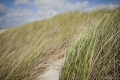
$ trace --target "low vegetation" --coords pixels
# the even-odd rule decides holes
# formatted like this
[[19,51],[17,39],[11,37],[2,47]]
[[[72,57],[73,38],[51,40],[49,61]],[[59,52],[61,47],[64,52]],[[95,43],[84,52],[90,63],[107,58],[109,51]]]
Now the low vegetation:
[[[64,57],[66,58],[61,74],[60,79],[63,80],[80,80],[78,79],[85,80],[102,80],[104,79],[109,80],[110,78],[114,79],[118,79],[120,76],[119,72],[120,66],[120,12],[120,8],[115,8],[117,9],[110,10],[104,9],[96,11],[88,12],[81,12],[77,11],[73,12],[69,12],[57,15],[50,19],[39,21],[38,21],[21,26],[7,30],[4,33],[0,34],[0,80],[32,80],[34,79],[44,71],[47,66],[54,61],[60,59]],[[63,52],[61,51],[66,50]],[[59,54],[62,53],[64,54]]]
[[84,30],[79,34],[76,37],[74,41],[68,50],[66,60],[64,66],[62,70],[61,79],[59,80],[119,80],[120,78],[120,12],[119,10],[115,10],[111,12],[105,10],[105,11],[102,10],[103,12],[103,14],[100,18],[101,11],[100,12],[98,11],[93,15],[98,15],[94,18],[90,16],[86,22],[90,22],[84,26]]

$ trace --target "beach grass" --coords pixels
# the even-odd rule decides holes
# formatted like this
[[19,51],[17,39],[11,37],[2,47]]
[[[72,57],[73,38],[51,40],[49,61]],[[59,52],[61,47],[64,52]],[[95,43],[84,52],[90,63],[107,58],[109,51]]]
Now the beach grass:
[[[62,80],[100,80],[107,79],[111,78],[116,79],[119,77],[119,73],[118,69],[120,66],[118,65],[120,61],[120,8],[110,10],[104,9],[90,12],[86,12],[72,11],[57,15],[49,19],[41,20],[43,21],[38,21],[21,26],[13,28],[7,30],[1,34],[0,35],[0,80],[32,80],[34,79],[43,72],[46,68],[50,64],[54,61],[61,58],[66,58],[65,61],[60,78]],[[63,55],[59,55],[63,49],[68,50]]]

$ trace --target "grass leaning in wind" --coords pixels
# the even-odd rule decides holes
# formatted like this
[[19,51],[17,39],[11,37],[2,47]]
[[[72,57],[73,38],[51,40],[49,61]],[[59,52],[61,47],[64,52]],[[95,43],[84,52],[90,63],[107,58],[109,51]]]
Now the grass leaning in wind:
[[[99,34],[100,33],[96,32],[97,28],[95,30],[93,34],[94,25],[95,26],[99,25],[102,25],[98,23],[100,22],[101,24],[103,20],[107,20],[105,18],[101,18],[103,15],[109,20],[110,16],[106,14],[112,14],[111,12],[115,13],[115,16],[117,16],[116,10],[112,11],[110,10],[109,12],[109,9],[105,15],[104,15],[104,11],[106,11],[107,10],[103,10],[94,12],[89,13],[85,12],[84,13],[74,12],[70,12],[62,14],[55,16],[52,18],[47,20],[39,21],[24,25],[24,26],[19,27],[8,30],[1,34],[0,35],[0,79],[3,80],[11,79],[15,80],[24,79],[24,80],[33,79],[39,74],[43,71],[42,70],[46,68],[46,65],[48,65],[50,60],[48,59],[52,59],[56,58],[55,55],[60,54],[54,51],[57,49],[61,49],[58,47],[63,47],[62,44],[68,39],[72,37],[73,38],[77,35],[81,34],[81,32],[86,31],[83,34],[85,38],[81,39],[80,37],[80,40],[83,42],[87,42],[87,40],[83,40],[87,37],[89,41],[90,40],[92,41],[90,44],[90,45],[87,49],[86,47],[88,43],[80,43],[79,39],[78,41],[79,38],[76,40],[77,42],[72,48],[75,53],[77,48],[79,52],[80,50],[76,46],[78,42],[85,47],[83,47],[82,51],[83,50],[82,52],[84,52],[88,51],[86,57],[85,55],[78,56],[76,59],[77,63],[75,63],[76,67],[78,62],[80,65],[82,62],[79,63],[78,59],[81,59],[78,57],[83,57],[85,56],[85,60],[83,60],[86,64],[88,61],[87,57],[89,57],[89,51],[91,51],[91,47],[93,44],[94,39],[95,40],[97,40],[94,43],[95,45],[93,46],[97,46],[96,43],[97,43],[99,39],[88,37],[88,35],[93,36],[99,35]],[[91,61],[95,60],[94,59],[95,53],[94,49],[92,53],[93,57],[90,57],[90,65],[94,66]],[[93,26],[93,30],[92,28],[89,29],[90,32],[91,30],[90,35],[87,31],[86,29]],[[84,78],[87,71],[88,70],[84,70]],[[110,26],[111,25],[115,24],[112,22],[113,23],[108,22]],[[83,65],[86,69],[88,64],[87,65]],[[103,41],[99,44],[103,45]],[[102,29],[97,29],[101,32]],[[72,40],[71,41],[67,43],[71,44]],[[110,29],[105,28],[106,31]],[[109,35],[105,38],[108,39]],[[114,18],[113,16],[110,20],[112,21],[112,18]],[[98,21],[99,17],[101,20]],[[102,27],[97,27],[99,28],[101,28]],[[103,25],[106,26],[106,24]],[[105,40],[106,42],[108,41],[106,40]],[[68,47],[67,45],[66,49]],[[92,70],[91,67],[90,70]],[[72,73],[73,75],[75,74],[73,73]],[[82,46],[77,46],[80,47]],[[84,51],[85,50],[86,48],[86,51]],[[72,55],[74,54],[69,54]],[[70,59],[72,58],[67,58]],[[93,72],[95,71],[90,71]]]
[[[118,9],[112,12],[107,12],[106,10],[102,13],[104,13],[103,17],[99,18],[95,17],[95,20],[89,24],[85,25],[86,29],[84,29],[80,35],[76,36],[75,43],[74,41],[67,53],[66,61],[65,62],[61,75],[60,80],[99,80],[108,79],[106,80],[112,79],[116,79],[116,80],[120,79],[119,69],[116,67],[119,65],[120,57],[119,59],[120,53],[120,23],[120,10]],[[98,10],[98,13],[94,14],[96,15],[100,14]]]
[[[79,28],[77,23],[81,20],[81,24],[83,22],[82,18],[76,19],[77,17],[81,17],[81,14],[75,13],[76,12],[71,12],[69,13],[61,14],[52,18],[53,19],[47,20],[39,21],[24,25],[24,26],[19,27],[11,29],[8,30],[1,34],[0,35],[0,78],[1,80],[14,79],[33,79],[35,75],[40,74],[40,73],[43,68],[45,69],[44,63],[48,64],[48,58],[52,58],[52,59],[56,58],[53,56],[57,54],[58,53],[53,53],[56,48],[62,44],[65,40],[77,33],[77,31]],[[37,67],[33,65],[35,64],[37,65],[41,64],[37,70],[34,70],[35,69],[32,68]],[[87,14],[83,14],[84,17]],[[40,61],[35,61],[38,59]],[[73,22],[77,21],[76,22],[76,23]],[[31,71],[32,69],[34,71]],[[57,47],[55,47],[56,45]],[[73,23],[75,24],[72,24]]]

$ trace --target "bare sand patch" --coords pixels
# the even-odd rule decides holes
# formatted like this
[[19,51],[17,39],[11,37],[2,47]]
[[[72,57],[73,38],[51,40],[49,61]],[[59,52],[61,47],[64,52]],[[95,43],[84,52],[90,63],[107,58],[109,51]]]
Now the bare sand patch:
[[44,73],[36,78],[36,80],[59,80],[59,76],[64,62],[64,58],[63,58],[61,59],[60,59],[56,61],[53,62],[50,66],[45,69]]

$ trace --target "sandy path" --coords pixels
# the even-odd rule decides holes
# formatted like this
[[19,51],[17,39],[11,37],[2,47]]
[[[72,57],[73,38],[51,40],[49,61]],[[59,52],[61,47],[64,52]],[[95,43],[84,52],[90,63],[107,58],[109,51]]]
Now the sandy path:
[[50,66],[46,68],[43,74],[36,78],[36,80],[59,80],[59,74],[62,68],[64,61],[63,57],[62,59],[60,59],[56,61],[53,62]]

